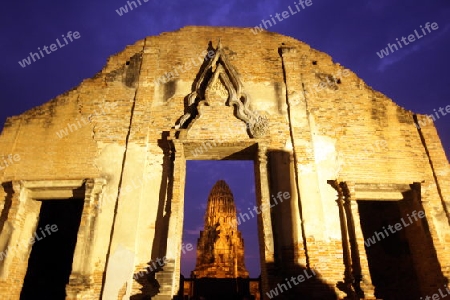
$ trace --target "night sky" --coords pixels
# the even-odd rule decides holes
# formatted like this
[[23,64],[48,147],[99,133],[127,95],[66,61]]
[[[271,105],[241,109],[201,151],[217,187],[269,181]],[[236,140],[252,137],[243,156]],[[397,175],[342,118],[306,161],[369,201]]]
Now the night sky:
[[[224,1],[173,1],[139,0],[142,4],[121,16],[115,11],[128,4],[125,0],[96,1],[76,0],[59,1],[9,1],[4,3],[0,13],[0,97],[2,105],[0,112],[0,124],[4,123],[6,117],[19,114],[45,102],[64,92],[77,86],[83,79],[91,77],[101,70],[109,56],[121,51],[128,45],[149,36],[175,30],[187,25],[200,25],[253,27],[274,15],[295,7],[294,0]],[[271,31],[294,37],[332,56],[335,61],[352,70],[369,85],[385,94],[401,106],[418,113],[431,114],[450,105],[450,2],[443,0],[420,1],[416,0],[379,0],[375,1],[361,0],[335,1],[329,0],[312,0],[312,5],[269,28]],[[203,208],[208,193],[214,182],[207,172],[215,173],[215,168],[198,164],[189,169],[188,176],[193,176],[194,185],[201,181],[201,186],[187,188],[186,199],[197,201],[198,219],[187,220],[185,238],[195,239],[190,230],[199,230],[203,220]],[[241,173],[219,175],[228,180],[237,198],[237,202],[244,210],[252,195],[252,187],[237,177],[244,175],[244,169],[253,171],[245,162],[240,162],[234,167],[243,169]],[[49,46],[70,31],[78,31],[81,37],[23,68],[18,62],[45,45]],[[377,53],[391,44],[418,31],[419,35],[427,22],[437,22],[438,28],[380,59]],[[436,124],[448,157],[450,153],[450,116],[441,114]],[[254,242],[246,242],[248,255],[253,257],[255,253]],[[249,261],[251,276],[258,276],[258,270]],[[185,276],[191,270],[183,269]]]

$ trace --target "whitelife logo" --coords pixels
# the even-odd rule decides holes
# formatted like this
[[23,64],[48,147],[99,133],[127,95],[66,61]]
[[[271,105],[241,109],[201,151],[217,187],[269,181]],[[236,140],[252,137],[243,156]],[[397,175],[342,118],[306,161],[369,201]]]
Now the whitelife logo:
[[[158,270],[158,266],[156,265],[154,260],[152,260],[149,264],[149,265],[145,270],[138,272],[139,273],[133,275],[133,278],[136,280],[148,274],[157,270]],[[194,250],[193,244],[189,243],[186,244],[182,243],[181,248],[182,254],[186,254],[186,251],[190,251]],[[165,266],[167,261],[167,257],[165,255],[162,259],[158,258],[156,260],[159,266],[159,268],[161,268]]]
[[[402,41],[404,46],[408,45],[413,42],[417,40],[415,38],[420,39],[428,34],[427,33],[424,28],[420,25],[421,30],[423,34],[424,35],[420,35],[420,33],[416,30],[414,30],[414,34],[410,34],[407,38],[403,36],[400,40]],[[389,50],[390,50],[392,54],[394,51],[398,51],[399,50],[396,44],[394,43],[392,44],[388,43],[386,48],[376,53],[380,58],[381,59],[384,57],[390,55]],[[431,28],[432,30],[436,30],[439,28],[437,23],[435,22],[432,23],[428,22],[425,25],[426,30],[427,28],[428,33],[431,33]],[[403,47],[401,42],[400,42],[398,38],[396,38],[397,43],[400,48],[402,48]]]
[[[436,119],[440,119],[440,117],[436,109],[433,109],[435,116],[431,114],[432,115],[427,115],[427,119],[423,120],[419,120],[415,125],[417,129],[420,129],[431,123],[431,121],[436,122]],[[447,105],[445,108],[441,107],[439,107],[438,111],[440,112],[442,116],[447,116],[445,115],[450,114],[450,105]],[[444,108],[445,110],[447,112],[444,112]]]
[[1,156],[0,163],[0,170],[3,170],[12,165],[20,161],[20,155],[18,154],[10,154],[6,156],[5,155]]
[[292,276],[290,279],[286,278],[285,279],[286,283],[278,283],[276,287],[268,292],[266,292],[266,295],[271,299],[277,296],[285,291],[287,291],[292,288],[291,281],[295,286],[303,282],[308,279],[313,278],[316,274],[312,269],[308,270],[313,274],[309,275],[306,268],[304,271],[305,276],[301,274],[296,277]]
[[[289,192],[283,192],[279,191],[276,199],[274,195],[271,195],[271,196],[273,200],[273,204],[269,203],[271,208],[275,207],[278,203],[277,199],[279,199],[281,204],[284,200],[289,200],[291,197]],[[256,216],[253,214],[253,210],[258,215],[262,213],[262,211],[267,209],[267,204],[262,204],[259,208],[259,212],[257,205],[252,208],[248,207],[248,214],[249,212],[253,219]],[[236,220],[238,226],[250,219],[249,215],[245,212],[240,212],[239,215]]]
[[193,67],[196,68],[205,61],[209,60],[207,59],[212,59],[215,55],[215,51],[211,50],[207,51],[203,50],[197,58],[197,61],[193,58],[192,58],[184,64],[173,67],[171,71],[167,72],[160,77],[155,80],[155,85],[162,84],[164,84],[173,79],[180,76],[180,74],[189,70]]
[[112,110],[116,109],[118,104],[117,103],[113,103],[107,102],[109,103],[105,103],[100,109],[100,113],[96,108],[93,113],[87,116],[87,118],[86,119],[83,115],[79,118],[75,119],[74,123],[67,123],[67,126],[61,130],[57,132],[56,133],[56,134],[60,139],[67,136],[71,133],[76,131],[80,129],[85,125],[89,124],[91,122],[91,118],[107,114],[111,112]]
[[11,253],[16,252],[20,249],[27,249],[29,243],[30,247],[31,246],[37,241],[39,241],[52,234],[58,231],[58,228],[56,224],[51,224],[53,225],[46,224],[43,230],[40,226],[40,229],[39,227],[40,233],[36,231],[33,236],[29,241],[23,241],[20,243],[11,247],[8,246],[4,251],[0,252],[0,261],[2,261],[7,257],[8,253]]
[[[128,9],[129,6],[131,12],[135,7],[136,8],[138,8],[138,6],[135,1],[127,1],[127,5],[123,5],[125,6],[118,8],[120,9],[116,9],[116,13],[120,16],[122,16],[130,11]],[[141,0],[135,0],[139,3],[139,7],[140,6],[142,5]],[[149,1],[150,0],[142,0],[145,3]],[[133,7],[134,4],[134,8]],[[127,6],[128,5],[128,8]]]
[[[410,223],[406,223],[404,219],[402,217],[401,219],[401,223],[396,223],[393,227],[392,225],[388,225],[388,227],[389,231],[393,234],[398,231],[413,224],[413,220],[411,219],[411,215],[414,218],[416,222],[420,219],[416,218],[418,217],[421,219],[425,217],[425,213],[424,211],[420,211],[418,212],[414,211],[410,214],[412,215],[407,214],[408,220],[409,218]],[[367,239],[364,243],[366,247],[369,247],[377,242],[377,240],[380,241],[385,238],[389,236],[388,230],[383,226],[383,230],[386,235],[386,236],[382,233],[384,232],[379,232],[375,231],[374,235],[372,237]],[[402,225],[403,224],[404,228]]]
[[[438,291],[439,293],[440,294],[436,293],[430,296],[428,294],[425,298],[421,297],[420,296],[420,300],[439,300],[445,298],[450,295],[450,290],[448,286],[446,285],[444,286],[445,290],[444,292],[442,288],[441,287]],[[447,295],[445,292],[445,291],[448,293]]]
[[47,45],[44,45],[42,50],[39,46],[38,48],[38,52],[40,53],[36,53],[30,52],[29,56],[21,61],[18,62],[21,67],[24,68],[37,60],[39,60],[45,56],[43,52],[44,50],[46,54],[50,54],[65,46],[69,44],[70,43],[66,40],[69,39],[71,43],[72,42],[77,39],[81,37],[80,33],[78,31],[74,31],[73,34],[70,30],[66,36],[62,35],[63,41],[65,42],[64,44],[60,42],[59,38],[56,39],[56,44],[54,43],[47,47]]
[[251,29],[251,30],[255,35],[264,30],[263,25],[266,30],[269,28],[277,24],[276,19],[280,22],[304,10],[308,7],[312,5],[312,0],[299,0],[298,3],[294,1],[294,5],[296,9],[293,10],[291,6],[289,5],[288,7],[289,11],[284,11],[280,14],[279,12],[275,14],[275,19],[271,14],[269,20],[262,19],[260,24]]

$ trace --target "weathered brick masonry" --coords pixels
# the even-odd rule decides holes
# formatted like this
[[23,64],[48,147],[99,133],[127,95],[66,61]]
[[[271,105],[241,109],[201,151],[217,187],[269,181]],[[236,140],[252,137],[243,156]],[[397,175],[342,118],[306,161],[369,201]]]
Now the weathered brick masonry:
[[[352,72],[333,62],[330,56],[292,38],[268,32],[254,35],[249,28],[187,27],[178,31],[145,38],[110,58],[103,70],[77,87],[40,106],[7,120],[0,138],[0,155],[19,154],[21,160],[0,171],[2,186],[0,190],[0,251],[31,238],[36,228],[42,201],[53,199],[84,199],[69,283],[66,287],[67,299],[118,299],[150,295],[157,299],[170,299],[178,292],[184,203],[185,161],[192,159],[251,159],[255,161],[257,205],[268,204],[279,191],[290,191],[291,199],[258,216],[263,294],[287,278],[301,274],[306,269],[314,269],[317,275],[277,297],[288,299],[292,295],[308,295],[313,299],[356,297],[389,299],[390,286],[397,283],[391,273],[406,271],[410,279],[397,282],[398,295],[426,296],[435,293],[450,276],[450,168],[434,124],[429,124],[418,131],[413,112],[401,108],[385,95],[373,90]],[[0,294],[2,299],[19,299],[32,245],[9,254],[0,263]],[[413,210],[425,212],[425,218],[398,233],[399,254],[386,246],[398,237],[391,237],[365,249],[364,241],[383,225],[410,214]],[[132,276],[147,268],[150,262],[164,257],[168,263],[151,278]],[[178,66],[185,66],[176,73],[165,82],[160,77]],[[206,144],[212,145],[200,155],[193,150]],[[380,205],[392,213],[376,215]],[[205,51],[215,51],[215,56],[210,60]],[[381,283],[382,274],[393,282]],[[373,217],[365,212],[364,207],[373,212]],[[198,56],[205,58],[200,65]]]

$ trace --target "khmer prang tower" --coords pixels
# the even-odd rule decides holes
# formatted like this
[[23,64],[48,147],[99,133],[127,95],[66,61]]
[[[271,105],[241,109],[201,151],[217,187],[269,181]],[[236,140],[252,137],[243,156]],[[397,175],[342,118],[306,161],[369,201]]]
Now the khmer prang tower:
[[236,278],[238,277],[247,278],[249,274],[245,267],[244,260],[244,242],[240,232],[237,230],[236,213],[236,209],[233,195],[227,183],[223,180],[219,180],[213,187],[209,195],[205,216],[205,221],[204,230],[200,232],[200,236],[197,246],[197,261],[195,270],[192,273],[192,277],[201,278],[205,277],[214,278]]

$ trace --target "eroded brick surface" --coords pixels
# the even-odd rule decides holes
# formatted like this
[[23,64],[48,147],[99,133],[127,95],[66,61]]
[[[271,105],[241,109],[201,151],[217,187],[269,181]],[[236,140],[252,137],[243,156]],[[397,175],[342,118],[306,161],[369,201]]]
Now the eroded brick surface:
[[[345,280],[345,252],[357,260],[360,270],[347,266],[351,272],[362,275],[361,287],[367,300],[375,298],[364,241],[357,201],[401,201],[402,216],[414,210],[424,210],[426,220],[405,233],[419,282],[421,296],[434,294],[450,276],[450,233],[449,222],[450,190],[450,167],[432,121],[418,131],[412,112],[398,106],[389,98],[371,88],[352,72],[333,62],[330,56],[292,38],[267,32],[254,35],[250,29],[223,27],[186,27],[181,30],[147,38],[110,57],[105,67],[91,79],[86,79],[77,87],[40,106],[7,120],[0,138],[0,155],[19,155],[20,159],[0,170],[1,190],[0,252],[32,234],[39,209],[31,195],[43,192],[33,187],[35,182],[48,184],[44,190],[64,190],[60,181],[84,179],[104,180],[85,206],[78,236],[86,240],[77,242],[79,257],[75,257],[67,299],[99,299],[102,290],[104,299],[118,299],[119,295],[155,295],[155,280],[161,285],[156,299],[168,299],[178,291],[180,249],[183,220],[185,159],[220,159],[232,157],[255,160],[257,204],[270,203],[279,191],[288,191],[292,198],[258,217],[261,254],[265,262],[262,267],[262,292],[267,292],[293,274],[315,269],[316,276],[293,290],[321,299],[323,293],[335,293],[340,298],[346,296],[340,283]],[[27,260],[32,247],[25,247],[1,260],[0,291],[3,299],[18,299],[27,268]],[[164,257],[169,263],[165,269],[148,280],[133,277],[152,261]],[[337,191],[329,184],[329,180],[345,183],[350,192],[344,198],[351,202],[351,210],[339,210]],[[220,57],[208,70],[208,51],[217,51],[221,39]],[[245,106],[243,118],[227,100],[234,93],[239,96],[237,107]],[[215,72],[224,69],[223,76],[207,85]],[[193,113],[180,128],[176,127],[188,112]],[[343,242],[343,227],[347,227],[348,245]],[[425,238],[433,247],[421,247]],[[256,119],[244,120],[251,112]],[[195,87],[199,78],[205,82]],[[350,214],[355,222],[348,222]]]

